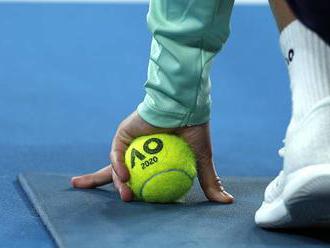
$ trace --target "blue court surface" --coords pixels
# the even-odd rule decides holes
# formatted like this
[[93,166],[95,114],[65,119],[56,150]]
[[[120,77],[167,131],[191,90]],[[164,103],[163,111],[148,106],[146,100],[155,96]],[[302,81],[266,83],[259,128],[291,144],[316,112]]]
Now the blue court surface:
[[[54,243],[17,181],[17,175],[22,172],[46,172],[65,174],[79,174],[93,171],[109,163],[107,156],[112,137],[120,121],[129,113],[134,110],[143,97],[143,86],[146,76],[150,39],[145,20],[148,5],[140,4],[123,5],[118,4],[15,4],[1,3],[0,8],[0,168],[0,247],[54,247]],[[226,45],[215,61],[212,74],[213,84],[213,98],[212,131],[215,159],[220,174],[226,176],[275,176],[281,167],[281,160],[276,153],[281,146],[290,114],[290,97],[288,77],[278,44],[278,34],[268,6],[235,6],[232,21],[232,33]],[[289,235],[291,247],[295,240],[303,239],[302,247],[321,247],[329,245],[326,240],[305,233]],[[270,246],[281,247],[274,241]]]

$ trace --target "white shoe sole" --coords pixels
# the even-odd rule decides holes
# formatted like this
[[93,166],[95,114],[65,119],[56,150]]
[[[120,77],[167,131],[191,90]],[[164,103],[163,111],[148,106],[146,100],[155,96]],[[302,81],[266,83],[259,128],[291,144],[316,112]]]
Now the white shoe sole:
[[330,164],[322,164],[318,165],[312,165],[301,169],[293,173],[289,174],[286,178],[286,183],[282,192],[278,198],[271,202],[264,202],[255,215],[255,221],[258,226],[266,228],[288,228],[313,227],[315,226],[330,227]]

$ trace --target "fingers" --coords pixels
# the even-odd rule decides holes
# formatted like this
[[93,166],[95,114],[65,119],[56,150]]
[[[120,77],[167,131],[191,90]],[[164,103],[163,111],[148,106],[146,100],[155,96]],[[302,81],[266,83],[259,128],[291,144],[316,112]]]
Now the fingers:
[[208,124],[198,125],[199,126],[186,127],[179,130],[178,134],[184,138],[191,146],[196,155],[198,170],[198,175],[200,184],[204,192],[206,197],[211,201],[219,202],[224,203],[232,203],[234,199],[231,195],[224,190],[223,186],[220,181],[216,171],[214,165],[212,158],[212,149],[210,137],[209,126]]
[[76,188],[93,188],[101,186],[112,182],[113,180],[111,165],[109,165],[98,171],[94,173],[80,176],[72,177],[71,182],[72,186]]
[[108,166],[94,173],[75,177],[72,178],[71,181],[72,186],[76,188],[95,188],[113,182],[115,187],[118,191],[122,200],[125,201],[131,201],[133,198],[133,194],[131,190],[125,183],[120,180],[118,176],[113,169],[111,165]]
[[110,154],[110,158],[112,162],[113,169],[122,182],[127,182],[129,179],[129,173],[125,163],[125,153],[128,147],[133,140],[138,137],[144,135],[163,132],[170,132],[172,129],[166,129],[153,127],[142,119],[137,113],[138,112],[134,112],[120,124],[114,137]]
[[120,195],[122,201],[128,202],[133,200],[133,193],[129,187],[128,188],[127,184],[121,181],[115,171],[113,170],[112,176],[113,174],[113,180],[115,188],[117,189]]
[[130,116],[125,119],[119,126],[115,135],[113,139],[112,146],[110,154],[110,158],[112,162],[113,168],[117,175],[121,181],[126,182],[129,180],[129,173],[125,163],[125,153],[130,143],[137,137],[141,136],[145,132],[147,132],[147,127],[144,127],[145,124],[142,119],[138,116],[136,112],[133,112]]
[[225,191],[224,187],[221,182],[219,177],[218,177],[214,166],[212,162],[208,164],[200,164],[198,168],[198,176],[200,184],[203,190],[206,197],[211,201],[223,203],[228,204],[233,202],[234,201],[234,197],[232,195]]
[[129,139],[124,140],[123,137],[119,136],[121,135],[120,133],[115,135],[112,145],[111,154],[110,152],[110,157],[113,167],[113,171],[115,171],[117,176],[119,177],[121,181],[126,182],[129,180],[129,173],[125,163],[125,153],[129,144],[132,141]]

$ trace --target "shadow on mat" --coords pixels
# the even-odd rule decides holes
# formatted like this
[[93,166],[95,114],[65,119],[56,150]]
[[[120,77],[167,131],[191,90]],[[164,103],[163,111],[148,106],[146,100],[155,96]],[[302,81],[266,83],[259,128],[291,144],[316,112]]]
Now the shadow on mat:
[[283,229],[270,231],[274,233],[276,232],[277,233],[289,235],[293,235],[306,237],[314,239],[321,241],[325,243],[330,243],[330,228],[315,227],[315,228],[294,229]]
[[111,186],[105,186],[107,187],[103,187],[91,189],[68,188],[64,191],[69,192],[81,192],[94,195],[107,200],[118,200],[120,204],[126,204],[146,206],[153,206],[162,208],[163,207],[175,206],[176,208],[194,206],[215,206],[215,205],[219,206],[219,203],[217,203],[209,202],[203,194],[203,193],[198,192],[197,194],[189,194],[183,199],[179,201],[171,203],[147,203],[140,201],[133,201],[129,203],[122,202],[120,198],[115,189]]

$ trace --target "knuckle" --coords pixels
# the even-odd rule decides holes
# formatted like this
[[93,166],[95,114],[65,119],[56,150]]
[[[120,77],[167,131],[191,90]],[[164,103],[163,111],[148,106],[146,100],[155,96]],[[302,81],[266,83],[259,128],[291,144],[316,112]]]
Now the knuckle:
[[110,159],[113,164],[115,163],[115,155],[113,150],[111,150],[109,156]]
[[126,119],[124,120],[118,125],[116,133],[117,133],[117,134],[121,132],[122,128],[123,130],[126,125],[127,121]]

